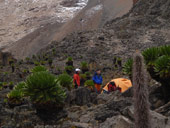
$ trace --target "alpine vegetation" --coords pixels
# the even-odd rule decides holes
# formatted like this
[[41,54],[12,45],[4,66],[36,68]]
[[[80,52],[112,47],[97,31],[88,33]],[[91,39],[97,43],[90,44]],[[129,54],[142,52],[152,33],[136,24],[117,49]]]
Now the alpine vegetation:
[[144,64],[142,55],[139,53],[135,53],[133,60],[133,77],[134,95],[134,99],[135,117],[135,128],[150,128],[151,125],[150,122],[149,103],[148,98],[147,79],[146,75],[147,76]]

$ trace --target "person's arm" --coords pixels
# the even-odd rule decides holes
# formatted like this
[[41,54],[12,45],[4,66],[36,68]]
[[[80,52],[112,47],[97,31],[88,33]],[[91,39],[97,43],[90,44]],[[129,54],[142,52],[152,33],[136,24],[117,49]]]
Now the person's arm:
[[94,75],[92,79],[94,83],[95,84],[96,84],[96,80]]
[[76,83],[77,85],[77,78],[75,74],[74,76],[74,81],[73,79],[75,85]]
[[103,80],[102,76],[101,76],[98,81],[98,84],[102,84]]
[[75,81],[75,86],[78,86],[77,81]]
[[111,89],[110,88],[110,83],[108,86],[108,91],[109,93]]
[[79,85],[79,81],[78,83],[79,79],[78,77],[80,76],[76,75],[76,84]]
[[101,85],[103,83],[103,79],[101,75]]

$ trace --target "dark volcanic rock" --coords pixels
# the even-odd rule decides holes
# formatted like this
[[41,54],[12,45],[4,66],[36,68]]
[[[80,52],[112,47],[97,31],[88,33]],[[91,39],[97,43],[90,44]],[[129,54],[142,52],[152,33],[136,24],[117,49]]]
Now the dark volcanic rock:
[[95,103],[96,102],[97,94],[95,93],[91,93],[91,90],[88,89],[84,87],[80,87],[77,89],[73,90],[70,92],[68,92],[67,99],[66,98],[66,103],[71,105],[75,104],[76,105],[87,105],[91,103]]
[[170,118],[170,102],[168,102],[168,103],[155,110],[157,112],[162,114],[166,116],[169,116]]
[[122,93],[122,96],[127,97],[133,97],[133,87],[130,88],[126,91]]
[[109,100],[106,104],[99,106],[95,112],[95,119],[102,122],[106,120],[108,118],[113,117],[111,116],[116,116],[121,114],[125,108],[125,107],[133,105],[132,104],[132,99],[124,99],[116,101],[112,100]]

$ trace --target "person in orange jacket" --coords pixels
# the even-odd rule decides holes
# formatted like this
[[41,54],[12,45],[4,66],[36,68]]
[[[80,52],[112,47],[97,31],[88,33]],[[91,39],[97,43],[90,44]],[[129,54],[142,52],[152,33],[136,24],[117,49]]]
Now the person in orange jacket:
[[80,85],[80,78],[79,74],[81,70],[77,68],[76,70],[75,68],[75,73],[73,77],[73,80],[75,88],[76,90]]

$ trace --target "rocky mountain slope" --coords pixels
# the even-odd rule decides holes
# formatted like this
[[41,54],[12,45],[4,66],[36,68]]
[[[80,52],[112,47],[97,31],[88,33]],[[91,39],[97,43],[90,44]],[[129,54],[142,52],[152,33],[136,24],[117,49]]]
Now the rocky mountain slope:
[[170,22],[169,24],[170,16],[170,0],[164,0],[160,1],[156,0],[139,0],[133,8],[128,14],[121,18],[107,22],[104,27],[98,30],[83,32],[75,33],[71,34],[65,38],[61,42],[57,42],[50,46],[44,50],[42,50],[42,53],[52,53],[52,48],[56,48],[56,56],[53,57],[57,60],[64,60],[64,55],[72,56],[75,60],[82,61],[80,60],[95,61],[100,65],[112,65],[114,55],[115,56],[120,56],[124,58],[127,58],[133,54],[137,50],[141,50],[145,49],[149,47],[170,44]]
[[[149,47],[170,44],[170,0],[139,0],[130,11],[129,13],[122,17],[105,22],[104,26],[94,30],[90,30],[82,32],[80,31],[69,34],[62,41],[54,41],[49,45],[40,51],[37,55],[32,58],[27,58],[24,63],[22,61],[17,65],[16,63],[16,71],[11,74],[11,66],[7,65],[1,68],[1,81],[6,82],[12,81],[16,82],[24,80],[29,73],[30,69],[36,64],[34,61],[42,63],[47,62],[48,59],[52,59],[53,67],[48,68],[53,74],[58,75],[64,67],[65,62],[68,56],[73,57],[75,67],[78,67],[81,61],[87,61],[90,67],[92,66],[92,70],[99,66],[102,69],[103,77],[110,77],[108,81],[113,77],[116,78],[121,76],[116,75],[116,72],[121,72],[120,69],[113,69],[113,57],[120,56],[123,61],[130,56],[137,50],[142,50]],[[11,90],[7,88],[0,91],[0,127],[5,128],[70,128],[68,127],[77,128],[134,128],[134,112],[132,87],[126,93],[121,93],[116,91],[108,95],[106,94],[102,94],[98,95],[85,87],[81,87],[67,92],[67,95],[65,107],[55,113],[43,112],[39,112],[29,101],[29,99],[25,99],[22,105],[11,108],[10,107],[5,99],[7,93]],[[165,103],[162,99],[162,95],[159,83],[150,80],[149,87],[149,96],[151,108],[150,112],[151,114],[151,118],[152,128],[170,128],[170,102]],[[40,49],[40,45],[46,46],[46,41],[50,41],[54,37],[56,37],[57,30],[53,30],[53,28],[62,26],[58,24],[53,24],[54,26],[49,25],[49,26],[42,28],[27,36],[28,42],[35,37],[35,42],[43,41],[39,44],[30,44],[29,48],[33,51]],[[21,48],[13,47],[20,51]],[[69,4],[64,2],[65,5],[69,6]],[[50,39],[46,40],[48,36]],[[24,56],[24,52],[21,50],[23,54]],[[26,53],[29,54],[29,50]],[[26,52],[27,48],[24,49]],[[45,63],[46,66],[49,65]],[[121,77],[123,77],[122,73]]]
[[[11,52],[17,59],[25,58],[27,56],[31,56],[36,53],[42,48],[43,48],[53,41],[53,40],[60,41],[69,34],[75,32],[79,31],[83,31],[97,29],[101,27],[108,21],[115,18],[120,17],[127,13],[132,7],[133,3],[132,0],[90,0],[85,8],[79,13],[71,20],[69,21],[61,27],[57,25],[53,24],[49,24],[45,26],[41,29],[39,29],[28,35],[6,48],[5,51]],[[17,49],[20,48],[20,50]]]
[[41,28],[47,25],[48,24],[59,24],[64,23],[73,18],[76,13],[77,13],[87,4],[88,0],[70,0],[66,2],[65,1],[67,0],[0,0],[0,48],[7,47],[5,46],[10,46],[16,41],[33,32],[37,29]]
[[[69,128],[73,127],[78,128],[134,128],[134,111],[133,102],[132,96],[130,92],[122,94],[119,92],[114,92],[110,94],[102,94],[98,95],[95,93],[91,93],[91,91],[86,88],[80,88],[69,92],[68,97],[66,100],[67,103],[63,109],[58,112],[54,113],[47,112],[49,113],[42,112],[38,114],[38,111],[31,105],[33,104],[26,103],[22,105],[16,107],[12,109],[8,107],[4,107],[3,102],[0,96],[0,113],[1,111],[0,120],[0,125],[4,128],[8,127],[15,128]],[[161,107],[156,111],[150,110],[151,116],[152,128],[170,128],[170,119],[169,110],[165,108],[170,107],[170,103],[168,103]],[[1,97],[5,91],[1,91]],[[150,98],[155,98],[154,96]]]

